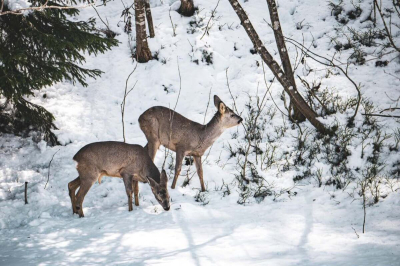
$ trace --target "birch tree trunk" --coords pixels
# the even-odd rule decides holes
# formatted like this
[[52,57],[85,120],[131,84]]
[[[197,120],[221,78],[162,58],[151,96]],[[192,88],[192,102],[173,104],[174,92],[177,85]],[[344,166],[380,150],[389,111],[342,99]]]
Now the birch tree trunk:
[[178,12],[182,15],[185,16],[189,17],[193,15],[195,11],[194,4],[193,0],[181,0],[181,5]]
[[154,38],[155,37],[155,33],[153,23],[151,11],[150,4],[149,0],[145,0],[145,6],[146,18],[148,25],[150,38]]
[[237,0],[229,0],[231,5],[238,16],[241,22],[241,23],[252,42],[256,50],[260,55],[263,60],[268,66],[274,75],[284,88],[284,89],[289,95],[293,103],[299,110],[310,122],[316,129],[322,133],[327,133],[328,131],[324,125],[318,120],[315,113],[308,105],[299,93],[295,90],[290,81],[280,67],[278,63],[274,60],[272,56],[265,47],[251,23],[247,15]]
[[145,19],[145,0],[135,0],[135,17],[136,39],[136,58],[138,62],[143,63],[147,62],[152,59],[152,56],[150,50],[148,46],[146,30]]
[[[276,42],[281,60],[283,69],[286,76],[290,82],[293,89],[298,94],[297,89],[291,64],[288,54],[284,39],[284,37],[281,26],[277,9],[276,0],[267,0],[270,16],[272,26]],[[293,118],[296,121],[304,121],[305,118],[297,107],[293,105],[291,100],[291,103],[293,106],[294,113]]]

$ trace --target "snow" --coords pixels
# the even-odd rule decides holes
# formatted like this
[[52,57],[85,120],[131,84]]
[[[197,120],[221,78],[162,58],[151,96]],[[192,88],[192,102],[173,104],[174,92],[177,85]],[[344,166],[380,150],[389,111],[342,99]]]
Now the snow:
[[[56,118],[56,133],[62,146],[50,147],[44,143],[9,135],[1,135],[0,143],[0,265],[117,265],[180,265],[400,265],[400,190],[389,194],[377,204],[367,208],[366,234],[362,234],[363,211],[360,199],[351,197],[353,185],[344,191],[328,186],[317,187],[315,180],[307,180],[294,188],[297,196],[283,195],[274,200],[270,197],[259,203],[254,200],[242,205],[237,204],[239,192],[235,185],[230,185],[231,195],[225,196],[220,186],[234,182],[237,171],[236,159],[229,159],[228,144],[236,145],[238,140],[232,137],[233,133],[243,134],[241,127],[229,129],[215,142],[204,164],[204,178],[209,191],[204,196],[209,203],[205,205],[193,199],[201,187],[195,174],[189,186],[181,187],[187,172],[194,173],[194,166],[184,166],[175,191],[170,188],[171,210],[167,213],[157,204],[147,184],[140,184],[140,205],[128,213],[127,199],[122,181],[116,178],[103,178],[102,184],[94,184],[83,202],[85,217],[81,219],[73,214],[66,184],[77,177],[73,155],[85,144],[96,141],[114,140],[123,141],[120,106],[124,93],[126,78],[136,65],[131,61],[127,35],[123,31],[120,15],[123,8],[121,2],[115,1],[97,8],[102,17],[107,19],[112,30],[118,33],[119,46],[103,55],[87,56],[86,68],[100,68],[105,73],[98,80],[88,79],[88,88],[65,81],[46,88],[30,100],[47,108]],[[125,129],[127,142],[145,145],[146,140],[138,125],[138,116],[153,105],[175,106],[180,86],[178,63],[181,74],[181,92],[176,111],[197,122],[210,121],[215,111],[212,99],[206,112],[210,92],[217,95],[231,108],[233,104],[227,85],[226,74],[239,112],[244,112],[248,94],[265,93],[264,76],[259,55],[249,52],[253,47],[228,1],[220,1],[209,35],[201,39],[203,31],[188,24],[195,19],[205,28],[216,1],[206,0],[195,3],[202,12],[191,18],[182,17],[172,9],[170,14],[177,33],[174,37],[169,14],[170,7],[178,5],[177,1],[151,2],[156,38],[148,39],[151,52],[158,52],[158,60],[138,65],[129,82],[129,87],[136,86],[127,98],[125,114]],[[316,51],[330,58],[334,52],[329,36],[337,22],[331,14],[327,2],[293,0],[279,2],[280,22],[284,33],[294,39],[304,41],[307,47],[314,44]],[[384,72],[395,73],[400,68],[394,60],[385,68],[376,68],[372,60],[361,66],[351,66],[348,71],[356,81],[362,83],[362,94],[380,107],[390,107],[399,94],[400,81]],[[275,59],[280,59],[272,30],[264,20],[269,21],[266,1],[257,0],[241,3],[262,40]],[[331,75],[329,79],[320,78],[327,74],[319,64],[307,59],[310,68],[315,69],[307,78],[321,79],[322,87],[330,87],[345,98],[356,95],[356,91],[343,75]],[[294,169],[284,172],[278,167],[274,167],[260,174],[278,190],[294,186],[293,178],[298,172]],[[285,137],[277,141],[278,154],[295,149],[294,141],[297,131],[289,126]],[[352,143],[349,165],[356,168],[365,165],[366,160],[360,158],[361,143]],[[285,110],[280,97],[283,88],[275,80],[271,88],[272,96],[281,110]],[[330,166],[321,161],[312,166],[312,172],[321,169],[325,175]],[[284,126],[283,116],[278,112],[270,122],[273,126]],[[398,128],[393,119],[381,118],[381,122],[390,130]],[[160,170],[164,159],[164,148],[157,152],[156,165]],[[387,151],[387,163],[393,163],[400,158],[398,153]],[[80,18],[97,17],[93,9],[83,9]],[[344,121],[344,114],[319,120],[324,123],[333,123],[335,119]],[[296,23],[303,20],[310,25],[309,29],[296,30]],[[24,204],[24,181],[28,182],[28,205]],[[287,46],[292,61],[297,55],[292,45]],[[204,54],[212,54],[212,65],[202,60]],[[295,74],[304,78],[307,74],[300,67]],[[272,80],[273,74],[266,70],[266,81]],[[356,118],[355,124],[363,123],[360,113]],[[49,163],[54,154],[47,187]],[[304,87],[298,82],[299,93],[304,93]],[[268,105],[273,106],[272,98],[267,96]],[[381,60],[392,59],[394,55],[387,55]],[[275,137],[272,127],[266,131]],[[368,146],[364,152],[371,153],[372,147]],[[344,51],[341,56],[345,59],[348,52]],[[303,126],[312,128],[307,121]]]
[[32,5],[31,4],[29,1],[25,0],[5,0],[4,3],[9,9],[14,11],[15,10],[21,9],[28,8]]

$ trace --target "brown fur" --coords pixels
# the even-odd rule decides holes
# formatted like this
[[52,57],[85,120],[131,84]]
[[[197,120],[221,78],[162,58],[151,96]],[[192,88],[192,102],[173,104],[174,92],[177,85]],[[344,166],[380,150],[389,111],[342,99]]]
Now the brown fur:
[[148,143],[146,146],[149,154],[153,162],[160,144],[176,152],[175,176],[171,188],[175,188],[178,176],[181,170],[182,162],[185,156],[193,156],[195,162],[198,175],[200,180],[202,191],[205,191],[201,158],[204,153],[224,131],[226,129],[237,125],[243,120],[228,107],[215,94],[214,99],[214,103],[218,111],[207,125],[202,125],[188,119],[176,112],[168,108],[159,106],[153,107],[144,112],[139,118],[140,127],[146,136]]
[[[106,142],[98,142],[89,144],[83,147],[73,158],[77,163],[77,169],[79,176],[68,184],[69,194],[70,195],[73,213],[78,213],[80,217],[84,216],[82,208],[82,204],[85,196],[92,185],[97,181],[101,182],[101,178],[104,176],[118,177],[123,179],[128,199],[129,211],[132,211],[132,192],[134,193],[135,199],[135,205],[138,206],[139,202],[138,196],[139,188],[138,182],[149,183],[156,198],[165,210],[169,210],[169,197],[167,189],[167,177],[164,170],[161,174],[148,155],[146,150],[139,145],[128,144],[121,142],[115,142],[110,141]],[[75,192],[79,186],[79,191],[75,196]],[[163,198],[160,197],[160,192],[163,192]]]

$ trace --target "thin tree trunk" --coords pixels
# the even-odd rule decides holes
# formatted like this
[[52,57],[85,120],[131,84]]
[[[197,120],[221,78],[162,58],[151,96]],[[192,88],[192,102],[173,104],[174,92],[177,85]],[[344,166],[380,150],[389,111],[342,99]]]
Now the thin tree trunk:
[[151,11],[150,4],[149,0],[145,0],[145,7],[146,17],[148,25],[150,38],[154,38],[155,37],[155,33],[153,23]]
[[194,4],[193,0],[181,0],[181,5],[178,12],[182,15],[185,16],[189,17],[193,15],[195,11]]
[[[275,37],[284,72],[289,80],[292,86],[295,93],[298,93],[290,60],[288,54],[284,39],[284,37],[278,14],[277,7],[275,0],[267,0],[270,16],[271,22]],[[294,115],[291,117],[295,120],[300,122],[305,121],[305,118],[297,107],[291,102],[293,106]]]
[[152,59],[152,56],[150,50],[148,46],[146,30],[145,19],[145,10],[144,8],[145,4],[145,0],[135,0],[135,14],[136,42],[136,57],[138,62],[143,63],[147,62]]
[[300,111],[310,122],[314,127],[322,133],[327,133],[327,129],[317,118],[315,113],[308,105],[302,97],[294,88],[291,83],[277,63],[272,56],[268,51],[263,44],[254,28],[251,23],[247,15],[237,0],[228,0],[241,21],[241,24],[250,38],[256,50],[260,55],[263,60],[268,66],[270,68],[274,75],[284,88],[291,98],[293,103]]

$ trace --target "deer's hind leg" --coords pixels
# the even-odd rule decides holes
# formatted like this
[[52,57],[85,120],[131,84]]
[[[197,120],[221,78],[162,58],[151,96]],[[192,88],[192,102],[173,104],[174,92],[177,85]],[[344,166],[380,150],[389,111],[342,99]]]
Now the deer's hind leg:
[[77,178],[72,181],[68,183],[69,196],[70,196],[73,213],[73,214],[78,213],[75,207],[76,198],[75,193],[77,189],[80,185],[81,181],[79,175]]
[[128,205],[129,211],[132,211],[133,209],[132,199],[133,187],[134,186],[133,181],[134,183],[132,175],[126,174],[121,173],[121,175],[123,179],[127,195],[128,199]]
[[75,207],[76,210],[79,215],[80,218],[84,216],[82,204],[85,197],[87,193],[93,184],[99,179],[100,173],[94,172],[92,172],[94,173],[82,175],[80,172],[80,177],[81,181],[80,183],[80,187],[76,196]]
[[171,186],[172,189],[174,189],[176,185],[177,181],[178,178],[181,171],[182,164],[183,158],[184,160],[185,152],[183,151],[181,151],[177,149],[176,152],[175,172],[175,174],[173,182]]
[[133,190],[135,202],[135,206],[139,206],[139,182],[137,181],[133,181]]

